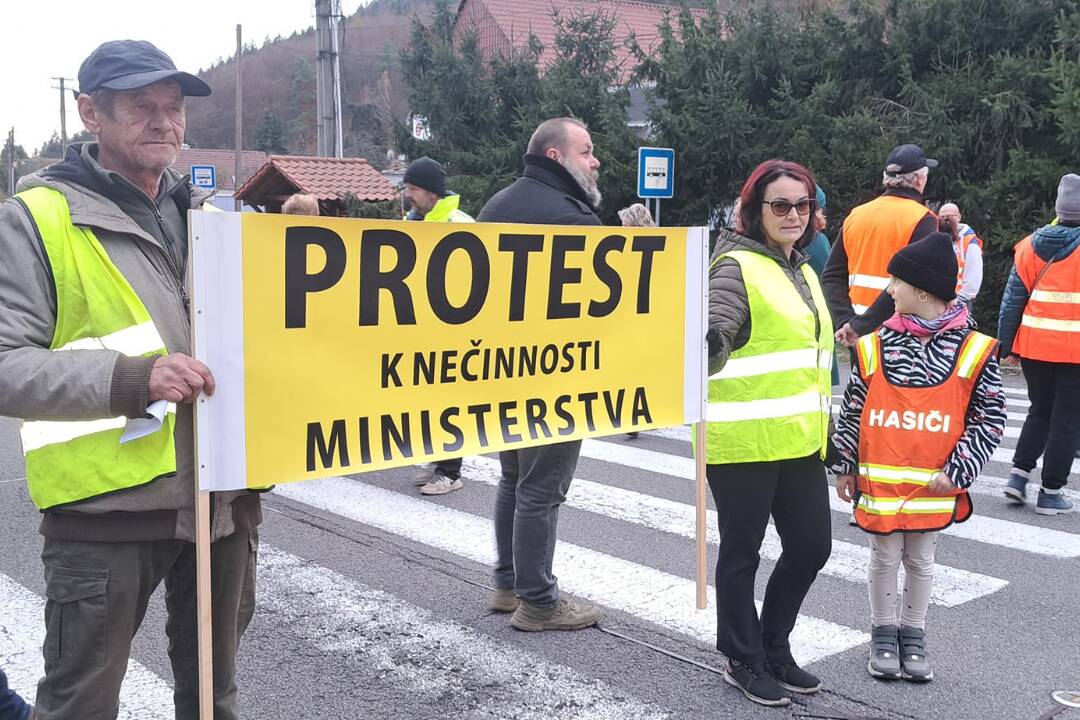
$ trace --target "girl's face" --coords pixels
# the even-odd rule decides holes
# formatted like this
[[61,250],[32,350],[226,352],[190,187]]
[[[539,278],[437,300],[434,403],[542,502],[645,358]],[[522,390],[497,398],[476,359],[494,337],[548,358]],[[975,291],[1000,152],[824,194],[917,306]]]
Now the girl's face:
[[892,277],[886,291],[893,299],[897,312],[904,314],[917,314],[926,301],[920,300],[920,296],[927,297],[927,293],[896,277]]
[[[811,201],[802,182],[789,177],[780,177],[765,187],[761,210],[761,224],[763,233],[769,243],[787,252],[803,236],[810,218]],[[785,209],[785,213],[777,214]]]

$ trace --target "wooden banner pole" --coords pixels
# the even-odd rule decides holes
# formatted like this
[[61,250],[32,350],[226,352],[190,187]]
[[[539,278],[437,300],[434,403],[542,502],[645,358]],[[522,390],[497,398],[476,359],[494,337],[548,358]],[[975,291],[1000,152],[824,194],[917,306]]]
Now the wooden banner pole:
[[214,720],[213,682],[213,651],[212,624],[210,510],[210,493],[198,490],[198,472],[196,472],[196,554],[197,576],[197,611],[200,720]]
[[707,547],[706,543],[707,523],[705,441],[705,422],[699,422],[694,425],[695,439],[695,481],[696,495],[695,500],[696,520],[695,524],[696,534],[696,592],[697,608],[701,610],[707,607]]

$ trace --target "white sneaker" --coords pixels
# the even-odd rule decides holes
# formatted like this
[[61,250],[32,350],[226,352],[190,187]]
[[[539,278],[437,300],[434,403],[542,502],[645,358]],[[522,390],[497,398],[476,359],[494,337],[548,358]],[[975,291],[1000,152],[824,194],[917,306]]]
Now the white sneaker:
[[422,495],[443,495],[463,487],[463,483],[461,479],[451,479],[442,475],[436,474],[434,479],[423,486],[420,491]]
[[426,485],[433,481],[436,477],[435,469],[436,467],[434,463],[425,463],[415,467],[412,477],[414,486],[421,487]]

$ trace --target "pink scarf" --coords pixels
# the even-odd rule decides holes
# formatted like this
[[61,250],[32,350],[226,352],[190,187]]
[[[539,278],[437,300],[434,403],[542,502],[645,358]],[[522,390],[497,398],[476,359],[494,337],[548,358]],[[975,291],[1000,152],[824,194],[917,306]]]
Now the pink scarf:
[[944,313],[935,319],[928,320],[915,315],[897,313],[883,323],[885,327],[900,332],[906,332],[920,338],[929,337],[945,331],[966,327],[969,320],[969,311],[966,303],[958,301],[950,305]]

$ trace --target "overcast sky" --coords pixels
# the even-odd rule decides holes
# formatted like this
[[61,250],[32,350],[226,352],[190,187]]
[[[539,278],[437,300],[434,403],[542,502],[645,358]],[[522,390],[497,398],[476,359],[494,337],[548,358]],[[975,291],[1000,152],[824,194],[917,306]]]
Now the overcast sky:
[[[147,0],[53,0],[4,0],[0,5],[0,90],[0,145],[11,127],[15,127],[16,141],[31,154],[59,129],[59,91],[54,89],[52,77],[76,78],[81,61],[103,41],[127,38],[150,41],[170,55],[179,69],[194,73],[235,52],[235,25],[242,24],[245,45],[251,42],[261,45],[266,37],[285,36],[314,25],[314,0],[233,0],[170,2]],[[67,97],[67,129],[69,136],[83,129],[72,96]],[[362,4],[361,0],[341,0],[344,14],[352,14]]]

